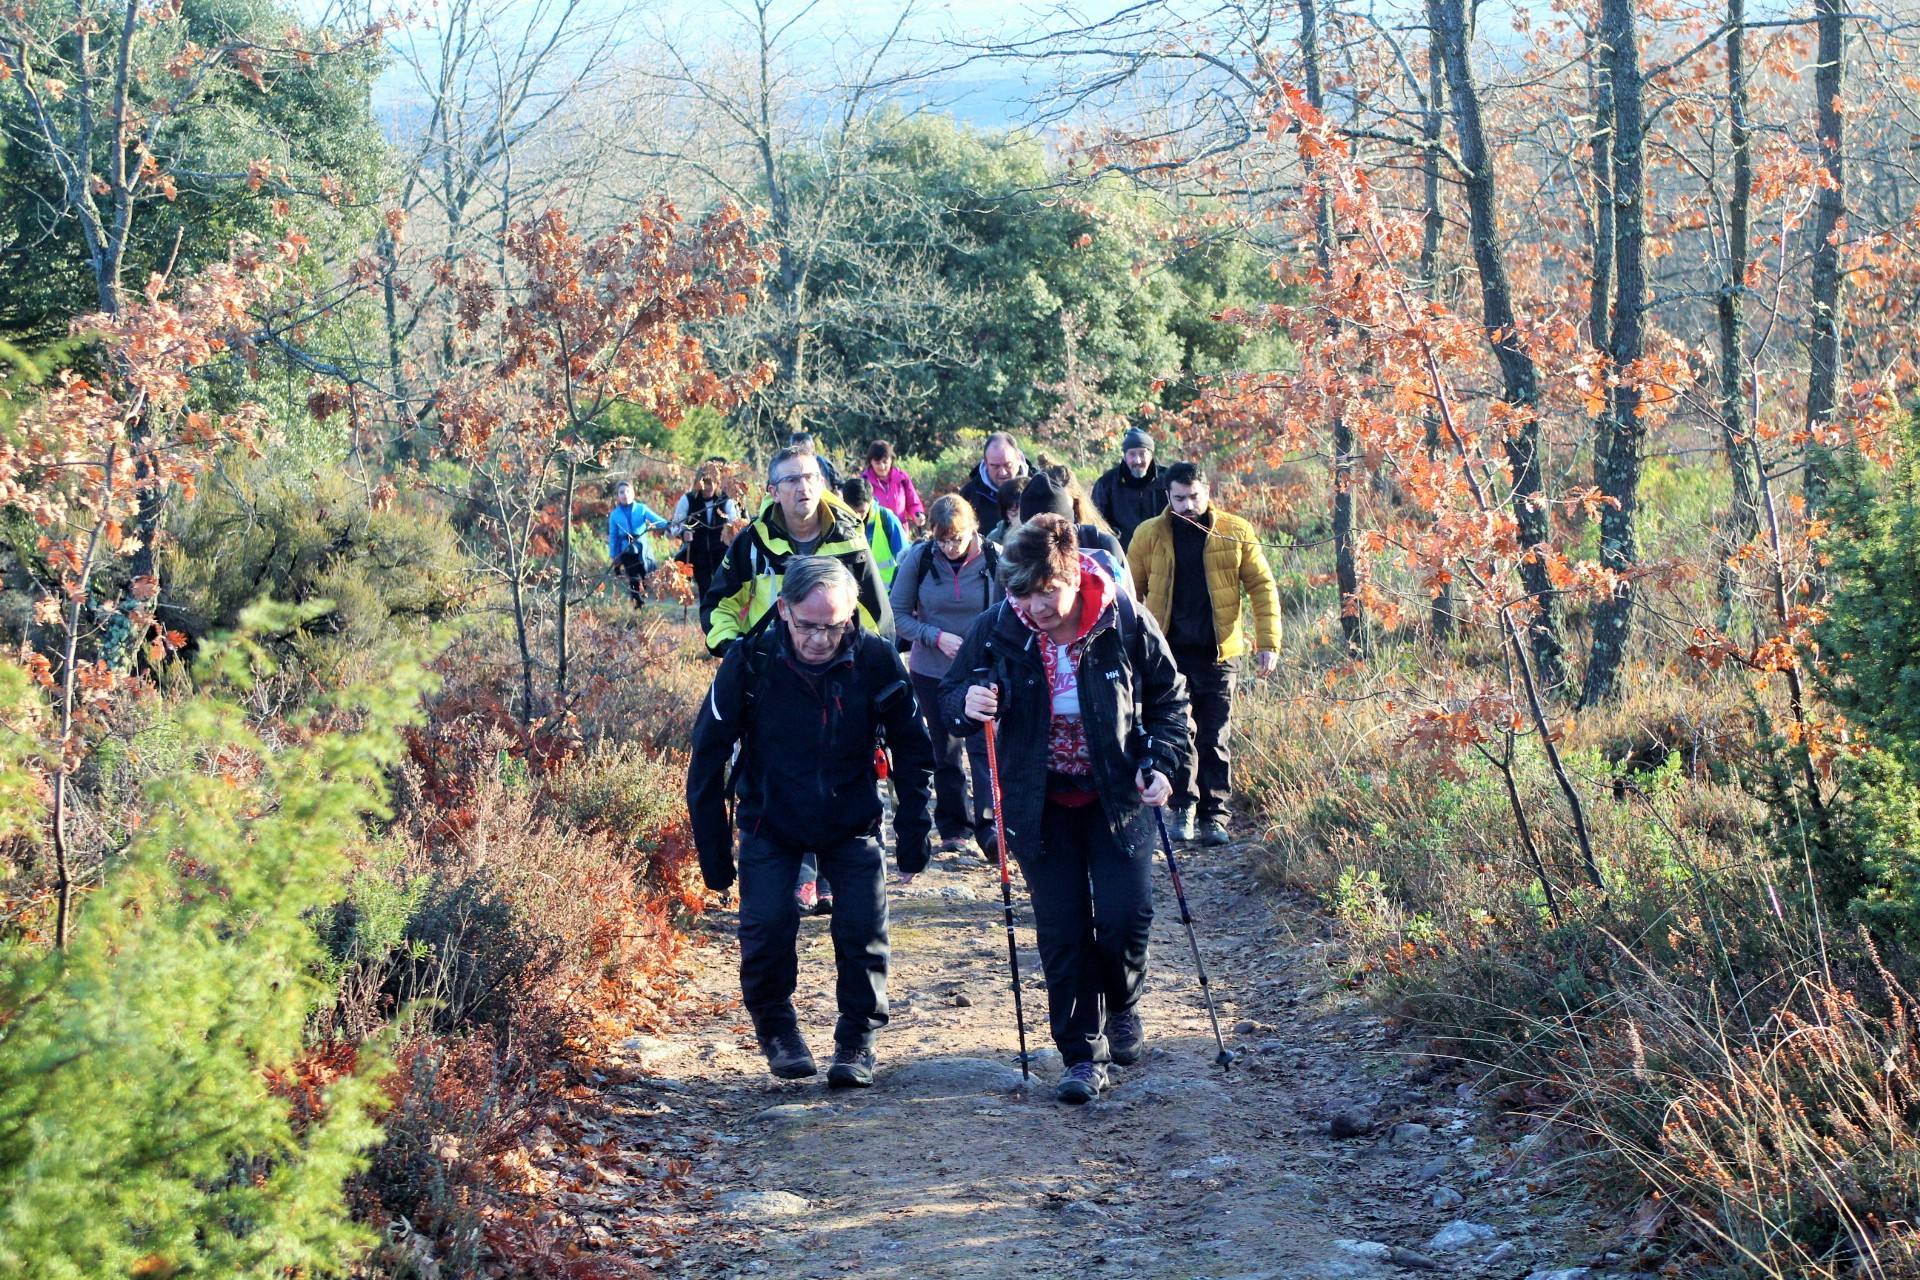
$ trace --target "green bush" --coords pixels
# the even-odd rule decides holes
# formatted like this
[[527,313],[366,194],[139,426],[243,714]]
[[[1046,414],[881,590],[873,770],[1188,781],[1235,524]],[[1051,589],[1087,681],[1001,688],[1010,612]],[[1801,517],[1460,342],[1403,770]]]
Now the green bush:
[[1830,558],[1827,617],[1817,630],[1821,692],[1873,742],[1873,748],[1844,771],[1843,784],[1825,823],[1803,821],[1801,813],[1782,814],[1788,833],[1808,841],[1826,896],[1872,926],[1908,942],[1920,939],[1920,864],[1913,853],[1920,830],[1920,790],[1914,782],[1920,767],[1920,452],[1920,421],[1909,419],[1899,460],[1889,471],[1878,471],[1856,461],[1835,487],[1829,511],[1833,529],[1821,546]]
[[1829,558],[1828,617],[1818,629],[1819,654],[1833,666],[1822,669],[1824,694],[1856,723],[1868,729],[1880,746],[1902,756],[1909,766],[1920,762],[1920,425],[1910,422],[1900,460],[1890,472],[1877,473],[1858,465],[1834,490],[1829,511],[1833,529],[1821,546]]
[[418,636],[421,623],[448,617],[462,601],[465,567],[458,539],[447,520],[418,495],[403,495],[382,509],[345,473],[297,474],[281,471],[263,461],[216,479],[177,519],[162,573],[181,618],[167,621],[194,636],[233,626],[244,609],[263,596],[299,603],[329,601],[331,606],[287,636],[288,652],[325,685],[370,676],[363,662],[387,644]]
[[[312,916],[339,898],[349,844],[385,803],[382,778],[397,760],[427,679],[416,662],[388,662],[380,686],[355,689],[314,709],[330,726],[272,750],[245,722],[242,674],[267,662],[254,645],[223,644],[200,674],[209,691],[179,704],[174,715],[195,754],[146,782],[147,817],[102,884],[79,901],[66,950],[48,950],[24,934],[5,940],[0,966],[0,1273],[60,1279],[146,1273],[273,1277],[345,1272],[370,1240],[346,1215],[341,1188],[376,1139],[376,1056],[364,1051],[344,1074],[306,1072],[302,1033],[309,1011],[329,996]],[[32,740],[0,735],[0,777],[25,774]],[[16,701],[25,676],[12,664],[0,665],[0,702]],[[295,621],[284,608],[248,618],[283,628]],[[0,815],[18,822],[18,805],[5,804]]]

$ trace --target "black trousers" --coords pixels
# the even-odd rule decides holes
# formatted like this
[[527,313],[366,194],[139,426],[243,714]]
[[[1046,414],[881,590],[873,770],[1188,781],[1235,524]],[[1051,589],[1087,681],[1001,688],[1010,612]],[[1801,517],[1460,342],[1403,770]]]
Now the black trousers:
[[1173,778],[1172,804],[1179,809],[1197,805],[1197,820],[1225,819],[1231,789],[1230,720],[1236,677],[1231,666],[1216,660],[1216,653],[1175,650],[1175,664],[1186,678],[1195,733],[1193,747],[1184,776]]
[[639,606],[644,598],[644,578],[647,570],[644,556],[638,551],[627,551],[622,553],[615,563],[616,569],[627,577],[629,595],[635,605]]
[[920,714],[932,740],[935,760],[934,788],[935,792],[934,823],[941,840],[957,838],[991,830],[991,797],[983,732],[955,738],[947,733],[938,711],[940,678],[914,673],[911,678]]
[[[889,1020],[886,983],[890,957],[882,848],[874,837],[867,835],[815,850],[821,867],[834,883],[835,908],[830,927],[836,961],[837,1043],[855,1048],[870,1048],[874,1033]],[[804,848],[780,845],[743,833],[739,853],[739,909],[740,973],[743,1004],[760,1035],[798,1026],[792,999],[798,976],[796,945],[800,917],[793,888]]]
[[691,584],[697,600],[704,595],[725,554],[725,545],[709,549],[696,544],[687,554],[686,559],[692,570]]
[[1048,803],[1042,820],[1042,853],[1018,858],[1031,900],[1040,958],[1046,980],[1051,1035],[1066,1065],[1111,1060],[1103,1025],[1107,1016],[1132,1010],[1144,985],[1153,913],[1150,846],[1135,857],[1116,846],[1099,803],[1070,808]]

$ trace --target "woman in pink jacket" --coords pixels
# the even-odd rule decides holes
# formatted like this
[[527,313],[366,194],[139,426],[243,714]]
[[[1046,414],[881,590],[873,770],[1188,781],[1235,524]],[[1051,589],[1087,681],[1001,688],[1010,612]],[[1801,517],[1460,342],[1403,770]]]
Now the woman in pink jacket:
[[925,514],[923,505],[912,480],[904,470],[894,464],[894,452],[890,441],[880,440],[872,443],[867,454],[867,466],[862,475],[871,488],[876,501],[888,508],[908,526],[916,528],[923,523]]

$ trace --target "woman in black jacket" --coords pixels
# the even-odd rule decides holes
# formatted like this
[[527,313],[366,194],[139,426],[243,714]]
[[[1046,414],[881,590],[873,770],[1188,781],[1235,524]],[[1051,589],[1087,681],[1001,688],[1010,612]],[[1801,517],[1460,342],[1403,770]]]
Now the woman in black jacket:
[[1144,981],[1152,914],[1151,875],[1154,824],[1147,808],[1165,805],[1191,747],[1185,683],[1153,618],[1134,606],[1104,569],[1078,547],[1075,527],[1058,515],[1042,514],[1024,524],[1007,540],[999,571],[1006,598],[975,621],[941,686],[941,712],[949,731],[961,736],[997,720],[1002,818],[1008,851],[1018,862],[1028,886],[1048,992],[1050,1029],[1067,1069],[1055,1092],[1063,1103],[1089,1102],[1107,1084],[1107,1065],[1138,1062],[1145,1038],[1135,1007]]

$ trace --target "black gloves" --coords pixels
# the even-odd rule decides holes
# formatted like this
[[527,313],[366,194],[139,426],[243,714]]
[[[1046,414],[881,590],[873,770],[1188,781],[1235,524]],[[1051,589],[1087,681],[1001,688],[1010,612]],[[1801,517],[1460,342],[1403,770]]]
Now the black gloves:
[[736,876],[735,866],[730,853],[722,852],[714,855],[702,850],[699,857],[703,881],[710,890],[725,893],[734,883]]

